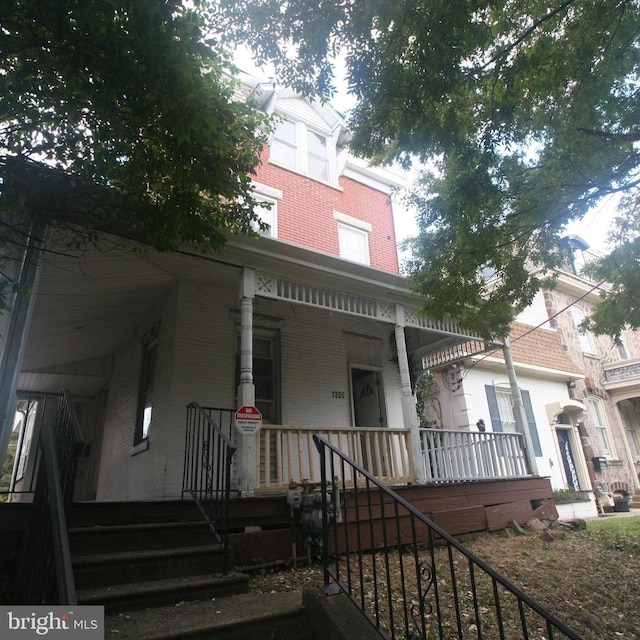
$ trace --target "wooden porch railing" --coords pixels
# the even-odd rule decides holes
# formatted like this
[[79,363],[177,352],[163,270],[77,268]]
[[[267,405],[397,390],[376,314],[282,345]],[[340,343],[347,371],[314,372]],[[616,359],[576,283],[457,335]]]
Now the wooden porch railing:
[[321,480],[320,463],[312,437],[316,433],[343,451],[365,469],[387,484],[415,482],[415,472],[409,452],[409,430],[393,428],[327,427],[310,427],[275,425],[263,425],[258,437],[259,441],[256,458],[256,484],[258,489],[285,489],[291,480],[297,481],[308,480],[312,482]]
[[474,432],[438,429],[420,429],[421,442],[427,480],[431,482],[448,482],[502,478],[513,478],[532,476],[527,467],[522,434],[516,433]]

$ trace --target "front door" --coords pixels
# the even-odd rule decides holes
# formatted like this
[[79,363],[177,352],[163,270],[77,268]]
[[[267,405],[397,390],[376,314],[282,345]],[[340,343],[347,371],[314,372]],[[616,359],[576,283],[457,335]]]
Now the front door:
[[572,446],[570,439],[570,430],[557,428],[556,432],[557,436],[563,465],[568,485],[569,488],[577,491],[581,490],[578,478]]
[[351,368],[351,372],[353,396],[354,425],[361,427],[379,427],[386,426],[386,420],[384,406],[384,398],[380,371]]

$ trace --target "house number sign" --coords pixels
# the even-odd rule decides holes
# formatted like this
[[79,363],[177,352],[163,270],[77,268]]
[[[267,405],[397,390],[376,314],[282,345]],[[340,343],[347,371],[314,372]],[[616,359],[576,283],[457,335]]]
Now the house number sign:
[[259,432],[262,424],[262,413],[254,406],[243,406],[236,411],[234,418],[234,424],[237,430],[243,435],[253,435]]
[[345,397],[345,392],[343,391],[331,391],[331,397],[335,399],[344,399]]

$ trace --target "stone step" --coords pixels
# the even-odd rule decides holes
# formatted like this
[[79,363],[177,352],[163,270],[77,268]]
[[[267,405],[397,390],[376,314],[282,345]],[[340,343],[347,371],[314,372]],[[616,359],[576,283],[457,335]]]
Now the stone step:
[[73,570],[77,589],[83,589],[179,577],[221,573],[223,569],[223,556],[219,548],[213,545],[176,548],[126,551],[114,553],[105,553],[82,556],[74,556],[72,560]]
[[225,576],[220,575],[192,576],[115,585],[77,590],[78,603],[84,605],[104,605],[108,615],[123,611],[132,611],[150,607],[159,607],[194,601],[209,601],[246,592],[248,588],[249,578],[246,574],[232,572]]
[[290,640],[309,640],[311,636],[301,593],[293,592],[262,594],[244,594],[176,605],[139,611],[107,615],[105,619],[105,637],[123,640],[168,640],[189,639],[244,640],[263,640],[267,638],[280,638]]
[[74,528],[69,531],[69,538],[72,553],[77,556],[108,553],[125,549],[129,550],[156,549],[194,545],[215,544],[214,534],[204,521],[183,521],[181,522],[150,523],[118,525],[96,526]]

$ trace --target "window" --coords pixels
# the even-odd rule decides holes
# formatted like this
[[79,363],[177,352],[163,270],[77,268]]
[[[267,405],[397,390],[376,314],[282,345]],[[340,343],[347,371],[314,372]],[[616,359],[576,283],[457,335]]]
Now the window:
[[580,346],[583,352],[588,353],[595,354],[596,352],[593,338],[589,332],[580,328],[581,323],[585,320],[585,315],[582,309],[578,307],[572,307],[571,310],[574,322],[578,335]]
[[294,122],[290,120],[282,120],[275,129],[270,147],[270,161],[295,170],[308,176],[321,181],[336,182],[335,170],[331,161],[335,156],[332,139],[329,133],[311,129],[304,122]]
[[[516,423],[513,408],[512,396],[510,390],[492,385],[485,385],[485,388],[493,432],[516,432]],[[521,390],[521,394],[523,405],[527,419],[528,428],[536,458],[542,456],[542,451],[532,406],[530,395],[527,390]]]
[[308,174],[312,177],[322,180],[329,180],[328,162],[327,138],[312,131],[307,130],[307,137],[308,159]]
[[612,457],[613,453],[610,442],[611,442],[605,417],[604,408],[599,398],[590,398],[586,401],[591,420],[595,428],[602,453],[605,457]]
[[629,402],[624,401],[618,405],[624,424],[626,431],[627,439],[632,455],[640,457],[640,426],[636,412],[632,404]]
[[617,356],[619,360],[624,360],[629,359],[629,353],[623,338],[624,337],[620,336],[619,343],[614,343],[614,349]]
[[[279,346],[278,333],[273,331],[255,329],[253,339],[253,378],[255,389],[255,405],[262,414],[264,423],[278,423],[280,414],[279,383]],[[240,336],[238,332],[236,339],[236,391],[240,383]]]
[[[252,184],[255,198],[258,203],[254,210],[260,220],[268,225],[269,228],[259,233],[264,236],[278,238],[278,200],[282,198],[283,192],[279,189],[253,181]],[[258,226],[256,222],[254,229],[258,231]]]
[[282,120],[279,124],[274,132],[270,150],[270,158],[287,166],[297,168],[298,164],[297,156],[296,133],[296,124],[287,120]]
[[497,389],[496,392],[496,396],[502,429],[503,431],[515,433],[516,431],[516,423],[513,411],[511,392]]
[[338,212],[334,212],[334,217],[337,221],[339,248],[339,254],[342,258],[363,264],[370,265],[369,240],[369,234],[373,228],[370,224],[347,215]]
[[153,416],[154,394],[154,384],[156,364],[158,327],[156,327],[144,336],[142,343],[142,356],[136,428],[134,438],[134,445],[149,439],[148,438]]
[[[259,196],[261,202],[269,203],[270,208],[267,208],[267,206],[257,205],[254,210],[260,220],[269,226],[269,228],[260,232],[262,236],[277,238],[277,201],[266,198],[263,196]],[[256,231],[258,231],[258,225],[255,224]]]

